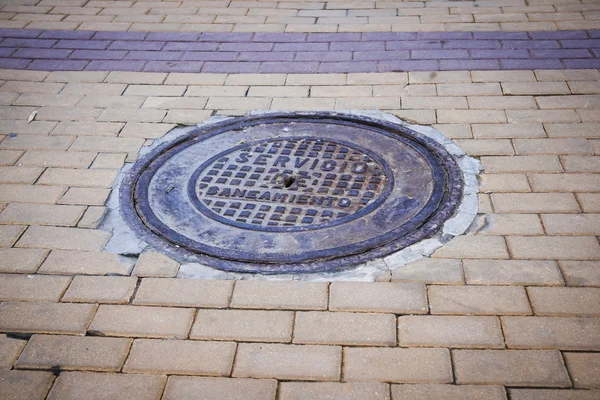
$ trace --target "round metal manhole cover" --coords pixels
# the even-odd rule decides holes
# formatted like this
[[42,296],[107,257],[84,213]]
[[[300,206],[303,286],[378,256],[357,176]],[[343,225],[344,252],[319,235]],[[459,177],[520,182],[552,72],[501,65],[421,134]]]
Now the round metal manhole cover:
[[462,194],[462,172],[452,157],[439,143],[400,125],[364,117],[333,113],[275,113],[258,116],[235,118],[194,129],[185,135],[162,145],[137,162],[124,180],[120,191],[121,209],[126,219],[140,237],[154,246],[191,261],[196,261],[225,270],[242,272],[285,273],[336,271],[397,251],[437,232],[456,209]]

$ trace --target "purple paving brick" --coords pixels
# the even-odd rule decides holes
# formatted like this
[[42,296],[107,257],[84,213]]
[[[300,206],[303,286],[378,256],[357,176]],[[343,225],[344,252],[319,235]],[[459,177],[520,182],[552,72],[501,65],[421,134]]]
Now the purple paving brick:
[[589,37],[585,31],[537,31],[535,32],[529,32],[530,37],[535,40],[544,39],[586,39]]
[[201,34],[199,41],[220,42],[246,42],[251,41],[254,34],[252,33],[226,33],[210,32],[206,32]]
[[203,63],[201,62],[196,62],[188,61],[190,62],[180,61],[175,62],[171,61],[149,61],[144,67],[143,71],[148,72],[176,72],[193,73],[197,73],[201,70]]
[[47,39],[90,39],[95,33],[95,31],[88,31],[82,30],[78,31],[56,30],[47,30],[42,33],[38,38]]
[[0,48],[0,57],[8,57],[12,55],[17,49],[18,48]]
[[377,62],[338,62],[336,63],[326,62],[320,64],[319,72],[324,73],[350,73],[369,72],[373,72],[377,70],[378,64]]
[[19,38],[35,38],[39,36],[43,32],[42,30],[24,29],[14,29],[4,28],[0,30],[0,37]]
[[495,70],[499,69],[500,65],[498,60],[459,60],[440,60],[440,69],[443,70]]
[[304,51],[308,52],[313,51],[328,51],[329,43],[275,43],[273,50],[275,52],[281,51],[285,52],[292,51]]
[[207,73],[257,73],[260,65],[260,63],[256,62],[205,62],[202,69],[202,72]]
[[595,57],[600,57],[600,49],[592,49],[592,51]]
[[518,49],[496,50],[474,49],[470,50],[471,58],[476,59],[502,59],[509,58],[507,59],[516,58],[530,58],[529,52],[525,49]]
[[319,66],[319,62],[299,62],[262,62],[258,72],[265,73],[317,73]]
[[63,39],[58,42],[53,48],[72,49],[106,49],[111,42],[107,40],[73,40]]
[[112,50],[129,50],[152,51],[156,51],[161,50],[165,43],[166,42],[152,41],[147,42],[145,41],[128,41],[119,40],[112,42],[108,48]]
[[336,52],[297,52],[295,59],[299,61],[309,61],[330,62],[351,61],[353,56],[352,52],[343,52],[340,51]]
[[599,48],[600,46],[600,39],[589,39],[587,40],[560,40],[560,42],[563,48]]
[[293,42],[305,42],[308,35],[305,33],[256,33],[252,39],[255,42],[284,42],[288,43]]
[[600,38],[600,30],[589,30],[588,33],[591,38]]
[[0,47],[6,47],[29,48],[50,48],[58,41],[49,39],[38,39],[6,38],[0,43]]
[[0,58],[0,68],[7,69],[25,69],[32,60],[28,59],[18,59],[4,58]]
[[493,49],[500,48],[500,41],[496,40],[449,40],[442,44],[444,49],[472,49],[476,48]]
[[417,39],[425,39],[446,40],[468,40],[472,38],[472,32],[417,32]]
[[361,33],[309,33],[307,40],[309,42],[333,42],[356,41],[361,41]]
[[361,41],[389,41],[410,40],[414,40],[418,37],[416,33],[408,32],[367,32],[362,34]]
[[84,60],[35,60],[29,65],[28,69],[34,70],[55,71],[80,71],[84,69],[89,62],[90,61]]
[[439,70],[439,65],[437,60],[408,60],[404,61],[382,61],[378,63],[378,72],[392,72],[415,71],[435,71]]
[[409,59],[410,57],[409,51],[406,50],[402,51],[362,51],[354,52],[354,56],[353,59],[357,61],[369,61],[392,60],[402,60]]
[[238,57],[238,61],[262,61],[266,62],[269,61],[273,62],[282,61],[290,61],[294,60],[295,52],[241,52]]
[[469,58],[469,50],[411,50],[411,59],[452,59]]
[[249,52],[256,51],[260,52],[271,51],[274,45],[273,43],[221,43],[219,46],[219,51],[242,51]]
[[474,32],[473,35],[474,39],[495,40],[529,40],[527,32]]
[[93,40],[144,40],[147,34],[146,32],[113,32],[108,31],[104,32],[98,32],[94,35]]
[[417,50],[438,49],[442,48],[442,41],[429,41],[419,40],[417,41],[387,41],[385,44],[385,50]]
[[562,65],[560,61],[561,60],[549,59],[523,60],[519,59],[514,59],[510,60],[500,60],[501,65],[501,69],[514,70],[521,70],[544,69],[562,69]]
[[185,52],[182,59],[184,60],[207,61],[233,61],[237,60],[238,52]]
[[554,40],[505,40],[501,41],[503,49],[543,49],[560,48],[558,41]]
[[566,68],[581,69],[595,69],[600,68],[600,59],[566,59],[562,61],[564,62]]
[[330,51],[385,51],[385,42],[331,42],[330,45]]
[[544,50],[529,50],[533,58],[592,58],[592,54],[586,49],[549,49]]
[[171,52],[159,51],[130,51],[125,57],[126,60],[145,60],[168,61],[174,61],[182,59],[184,53],[175,51]]
[[219,44],[215,43],[210,43],[188,42],[167,42],[162,50],[167,51],[212,51],[217,50]]
[[77,59],[100,60],[122,60],[127,53],[127,51],[115,50],[75,50],[69,58],[72,59]]
[[88,70],[113,71],[142,71],[146,61],[126,60],[94,60],[87,65],[85,69]]
[[191,42],[197,41],[200,35],[199,33],[187,32],[149,32],[144,40],[153,41],[193,41]]
[[13,54],[13,58],[20,58],[43,59],[65,59],[71,54],[73,50],[49,49],[40,49],[22,48]]

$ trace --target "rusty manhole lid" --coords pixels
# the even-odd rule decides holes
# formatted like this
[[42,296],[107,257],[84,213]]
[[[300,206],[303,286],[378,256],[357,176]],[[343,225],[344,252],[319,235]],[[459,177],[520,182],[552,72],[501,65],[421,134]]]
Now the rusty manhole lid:
[[462,174],[454,160],[439,143],[403,126],[366,117],[334,113],[274,113],[257,116],[228,119],[222,122],[193,129],[185,135],[162,145],[137,162],[122,184],[120,193],[121,209],[127,221],[143,240],[178,257],[226,270],[239,272],[284,273],[338,271],[399,250],[437,232],[456,209],[462,194]]

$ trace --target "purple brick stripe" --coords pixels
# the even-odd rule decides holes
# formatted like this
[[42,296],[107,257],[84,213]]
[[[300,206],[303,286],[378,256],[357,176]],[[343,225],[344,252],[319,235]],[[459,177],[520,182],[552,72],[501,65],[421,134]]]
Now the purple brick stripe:
[[425,32],[341,33],[194,33],[62,31],[11,29],[0,29],[0,68],[43,70],[84,70],[235,73],[328,73],[413,71],[426,70],[514,70],[580,68],[600,68],[600,31],[506,32]]

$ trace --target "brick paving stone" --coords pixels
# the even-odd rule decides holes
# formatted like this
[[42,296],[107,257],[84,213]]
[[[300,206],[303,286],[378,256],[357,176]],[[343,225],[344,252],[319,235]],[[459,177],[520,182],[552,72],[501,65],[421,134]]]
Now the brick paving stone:
[[574,386],[578,388],[600,388],[600,354],[594,353],[564,353],[566,364],[573,381]]
[[391,314],[379,314],[332,312],[297,312],[295,321],[293,342],[299,344],[328,344],[370,346],[394,346],[396,342],[396,317]]
[[512,157],[482,157],[481,160],[484,166],[484,170],[488,173],[541,172],[562,172],[562,167],[557,156],[514,156]]
[[532,213],[553,212],[570,213],[579,212],[579,207],[577,202],[572,193],[528,193],[524,194],[508,193],[502,193],[500,194],[492,194],[492,200],[495,210],[500,213]]
[[541,216],[548,235],[600,235],[600,214],[581,214],[577,215],[555,214],[545,214]]
[[60,199],[57,203],[62,204],[87,205],[95,205],[100,206],[104,205],[110,193],[111,189],[99,188],[86,188],[70,187],[64,195]]
[[452,383],[452,372],[450,354],[447,349],[361,348],[345,347],[344,352],[344,381],[372,381],[402,383]]
[[0,370],[0,392],[11,396],[6,399],[15,400],[44,400],[54,380],[53,374],[49,372],[39,371],[17,371],[11,370],[4,371]]
[[562,316],[600,316],[600,288],[546,287],[548,288],[536,287],[530,287],[527,290],[535,315]]
[[28,203],[32,202],[39,203],[48,203],[53,204],[57,202],[59,198],[63,195],[65,188],[57,186],[27,185],[15,184],[5,185],[0,183],[0,202],[9,203]]
[[65,227],[37,226],[30,226],[27,230],[16,244],[16,247],[31,248],[44,248],[68,250],[93,251],[100,251],[109,239],[110,233],[102,231],[98,231]]
[[387,384],[371,382],[369,383],[358,383],[316,382],[312,383],[302,382],[281,382],[279,388],[279,396],[280,400],[298,400],[310,398],[326,400],[342,399],[349,400],[390,400],[389,388]]
[[498,317],[458,316],[401,316],[398,320],[398,330],[399,346],[404,347],[441,347],[464,348],[504,348],[504,342]]
[[600,394],[600,390],[593,390],[545,389],[514,389],[512,388],[507,390],[510,394],[512,400],[592,400],[597,399]]
[[342,353],[341,346],[295,345],[279,344],[239,343],[232,377],[253,378],[275,378],[285,380],[324,381],[338,381],[340,377],[340,369]]
[[0,247],[10,247],[17,241],[25,229],[25,226],[7,225],[0,225]]
[[162,373],[172,375],[193,375],[228,376],[231,370],[237,343],[229,342],[188,341],[176,340],[160,340],[138,339],[134,343],[123,371],[129,373]]
[[92,334],[106,336],[137,337],[164,338],[175,338],[179,339],[187,337],[193,320],[194,310],[189,309],[149,307],[121,305],[101,305],[88,329]]
[[186,307],[199,307],[224,308],[228,306],[233,288],[233,281],[216,281],[210,280],[150,278],[142,279],[133,303],[137,305],[160,305]]
[[91,303],[127,304],[130,300],[136,287],[137,279],[133,277],[105,276],[74,276],[72,281],[68,289],[62,297],[62,302]]
[[595,128],[597,124],[591,123],[581,123],[579,124],[544,124],[545,129],[549,137],[584,137],[591,138],[598,137],[598,133]]
[[328,296],[328,284],[323,282],[277,281],[240,280],[236,282],[231,301],[231,308],[285,309],[298,310],[323,310],[327,309]]
[[468,285],[521,285],[560,286],[564,284],[562,276],[556,262],[552,261],[499,260],[464,260],[463,265],[466,280]]
[[558,154],[593,154],[592,149],[586,140],[582,138],[572,138],[564,139],[546,138],[544,139],[514,139],[513,142],[518,155]]
[[480,190],[485,193],[490,193],[494,192],[498,193],[505,192],[529,192],[531,191],[529,183],[525,174],[481,174],[480,179],[481,183]]
[[477,232],[482,235],[500,236],[511,235],[542,235],[544,232],[539,216],[534,214],[502,214],[488,213],[485,217],[485,225]]
[[600,212],[600,200],[596,194],[592,193],[578,193],[577,196],[582,209],[585,212]]
[[83,228],[89,228],[94,229],[98,227],[102,221],[108,209],[104,207],[88,207],[82,217],[77,224],[78,227]]
[[407,314],[423,314],[427,312],[427,302],[425,290],[425,286],[421,283],[413,282],[401,283],[389,283],[385,282],[373,283],[343,282],[333,282],[330,287],[329,311],[336,311],[375,312],[384,313]]
[[220,399],[235,400],[243,400],[247,399],[262,400],[274,400],[276,395],[277,387],[277,381],[269,379],[244,379],[205,377],[175,376],[169,376],[163,397],[164,400],[176,400],[188,398]]
[[567,284],[567,286],[600,286],[600,261],[561,261],[559,263],[562,273]]
[[[45,150],[66,150],[73,141],[74,137],[70,136],[48,136],[25,134],[9,137],[0,143],[0,148],[18,150],[28,150],[32,149]],[[53,127],[48,129],[48,134],[53,128]]]
[[63,372],[57,379],[48,397],[48,400],[72,400],[86,398],[93,398],[99,400],[108,400],[118,398],[126,398],[132,400],[159,400],[161,396],[167,376],[159,375],[125,374],[112,374],[92,372]]
[[[4,334],[0,334],[0,370],[11,369],[15,361],[19,356],[22,350],[26,346],[27,341],[10,337]],[[0,383],[0,389],[2,384]]]
[[534,237],[517,236],[506,238],[513,257],[519,259],[539,259],[562,260],[594,260],[600,258],[600,246],[594,237],[565,237],[556,236]]
[[76,169],[54,168],[47,168],[40,178],[38,184],[51,185],[76,186],[81,187],[99,187],[108,188],[112,186],[112,184],[118,173],[117,169],[112,170],[108,169]]
[[507,347],[518,349],[548,349],[571,350],[598,350],[600,346],[600,338],[597,334],[600,328],[600,320],[593,318],[559,317],[502,317],[503,331],[506,339]]
[[58,335],[33,335],[14,366],[20,369],[50,369],[58,365],[63,370],[119,371],[128,353],[132,339],[89,337]]
[[580,172],[595,173],[600,172],[600,157],[571,156],[563,156],[562,159],[565,164],[565,170],[568,172]]
[[167,256],[157,252],[144,252],[139,257],[133,272],[132,275],[143,277],[175,277],[179,268],[179,264]]
[[[543,125],[538,123],[520,123],[518,124],[472,124],[473,136],[477,138],[493,139],[523,137],[546,137]],[[482,161],[487,159],[489,164],[491,157],[482,157]],[[516,159],[513,157],[508,160]],[[501,157],[492,157],[502,159]],[[489,171],[486,165],[486,171]]]
[[[460,260],[450,259],[439,259],[423,258],[423,259],[401,266],[392,270],[392,276],[391,278],[393,282],[422,282],[428,284],[457,284],[459,285],[464,283],[463,274]],[[393,267],[393,262],[389,259],[385,261],[389,266]]]
[[0,300],[5,301],[40,301],[57,302],[65,291],[71,281],[71,277],[60,276],[27,275],[15,274],[0,274]]
[[292,329],[294,318],[293,312],[282,311],[218,310],[198,310],[190,335],[190,339],[211,340],[228,340],[262,342],[290,342],[292,337]]
[[48,254],[48,250],[38,249],[19,249],[15,248],[3,249],[0,248],[0,272],[9,273],[35,273]]
[[391,390],[392,396],[392,400],[430,399],[461,400],[476,400],[480,399],[499,400],[503,400],[507,399],[505,389],[501,386],[487,386],[465,385],[449,385],[431,384],[427,385],[409,384],[404,384],[400,385],[392,385]]
[[43,333],[72,334],[83,335],[97,307],[91,304],[66,304],[41,302],[37,303],[31,302],[5,302],[0,305],[0,329],[5,332],[32,333]]
[[0,214],[0,223],[14,224],[68,226],[74,226],[83,214],[85,208],[80,206],[60,205],[41,204],[11,203]]
[[466,384],[520,386],[565,387],[572,386],[559,351],[539,350],[453,350],[454,370],[457,384]]
[[562,174],[558,175],[552,174],[531,174],[531,180],[533,191],[544,192],[548,192],[552,191],[561,192],[595,192],[600,184],[600,174]]
[[36,167],[5,166],[2,167],[0,167],[0,183],[22,183],[33,184],[36,180],[41,174],[44,168]]
[[459,236],[454,238],[443,247],[435,251],[432,256],[436,258],[476,258],[505,259],[509,258],[504,239],[500,237],[486,236]]
[[46,274],[66,274],[89,275],[106,275],[110,274],[119,275],[129,275],[133,266],[132,264],[126,261],[121,261],[116,254],[87,251],[53,250],[42,265],[38,272]]
[[530,315],[531,311],[524,287],[492,286],[428,286],[428,292],[431,314],[456,314],[483,315]]

